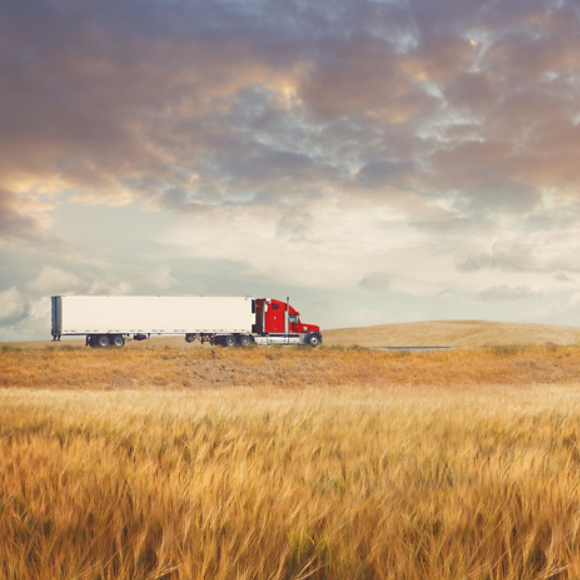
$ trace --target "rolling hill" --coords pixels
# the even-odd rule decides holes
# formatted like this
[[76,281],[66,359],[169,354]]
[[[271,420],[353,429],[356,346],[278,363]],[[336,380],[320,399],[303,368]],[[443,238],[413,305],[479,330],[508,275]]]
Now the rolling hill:
[[366,347],[389,346],[439,346],[470,347],[513,344],[530,345],[553,343],[562,345],[580,343],[580,327],[525,323],[496,322],[480,320],[448,320],[393,324],[354,328],[335,329],[324,332],[324,345],[329,346],[343,346],[356,345]]

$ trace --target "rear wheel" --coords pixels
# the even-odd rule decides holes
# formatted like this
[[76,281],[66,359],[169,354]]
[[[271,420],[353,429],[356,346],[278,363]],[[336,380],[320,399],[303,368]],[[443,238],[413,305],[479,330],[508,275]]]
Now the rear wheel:
[[115,335],[112,339],[112,345],[119,348],[124,346],[125,344],[125,340],[123,336],[121,335]]
[[107,335],[98,335],[96,338],[96,343],[98,347],[104,348],[109,346],[110,344],[110,337]]
[[233,347],[236,343],[236,338],[232,335],[227,335],[223,337],[223,345],[227,347]]
[[238,340],[240,345],[243,347],[248,347],[251,343],[252,341],[250,337],[246,335],[240,335]]

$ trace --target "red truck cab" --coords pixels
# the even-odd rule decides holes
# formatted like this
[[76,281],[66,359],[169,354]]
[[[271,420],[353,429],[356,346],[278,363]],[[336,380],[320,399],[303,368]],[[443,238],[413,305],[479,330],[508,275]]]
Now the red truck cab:
[[301,322],[299,313],[290,304],[274,299],[255,299],[256,322],[255,329],[256,334],[269,337],[271,342],[307,344],[316,348],[322,341],[322,335],[318,326]]

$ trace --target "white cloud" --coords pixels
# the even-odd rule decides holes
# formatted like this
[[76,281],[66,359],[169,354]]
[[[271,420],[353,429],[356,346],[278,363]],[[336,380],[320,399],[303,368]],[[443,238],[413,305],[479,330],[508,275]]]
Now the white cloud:
[[311,287],[356,288],[361,280],[377,270],[377,264],[394,275],[407,269],[403,253],[405,247],[413,248],[426,242],[427,235],[408,226],[400,215],[385,207],[351,208],[347,212],[329,203],[326,207],[318,207],[314,212],[312,221],[299,237],[277,228],[279,214],[272,208],[245,210],[239,210],[235,216],[224,211],[221,215],[214,215],[212,220],[190,219],[162,232],[158,239],[163,243],[176,246],[186,256],[200,259],[237,261],[248,265],[253,272],[280,283],[288,283]]
[[58,267],[49,266],[45,266],[34,279],[25,285],[26,290],[43,295],[47,295],[62,294],[77,291],[83,287],[83,282],[76,274],[66,271]]
[[7,324],[18,321],[20,319],[25,316],[28,310],[28,301],[22,292],[17,287],[12,287],[0,293],[0,323]]
[[150,283],[158,288],[165,290],[177,283],[176,279],[171,276],[171,268],[168,266],[160,266],[158,269],[152,272],[148,275],[147,279]]
[[[527,235],[517,219],[507,218],[501,229],[475,229],[477,235],[442,224],[439,230],[413,226],[404,213],[383,203],[373,204],[365,200],[325,198],[314,204],[309,213],[311,217],[299,236],[278,227],[281,213],[276,207],[230,208],[216,208],[210,219],[190,216],[160,231],[157,240],[166,245],[165,254],[173,257],[238,263],[253,277],[281,284],[333,290],[371,290],[428,297],[434,296],[445,289],[481,302],[546,295],[561,291],[562,282],[557,280],[544,269],[502,269],[491,274],[488,268],[457,269],[462,256],[476,253],[483,245],[503,236],[506,229],[533,249],[551,247],[556,256],[564,244],[559,235]],[[511,291],[479,293],[493,282],[494,286],[507,286]],[[533,289],[529,293],[521,288]]]
[[88,287],[86,293],[90,295],[125,295],[129,294],[133,291],[134,287],[133,285],[127,282],[104,279],[97,279]]
[[[34,279],[26,283],[24,287],[26,291],[45,296],[71,293],[76,294],[103,295],[101,294],[120,295],[128,294],[134,290],[134,284],[105,275],[101,278],[97,277],[91,282],[86,282],[74,273],[66,271],[58,267],[45,266]],[[168,287],[159,285],[174,282],[169,273],[169,268],[161,267],[151,275],[159,287]]]
[[2,341],[16,341],[29,340],[50,339],[50,331],[51,327],[50,316],[50,298],[43,298],[36,300],[26,301],[26,306],[25,311],[21,317],[6,326],[2,327]]

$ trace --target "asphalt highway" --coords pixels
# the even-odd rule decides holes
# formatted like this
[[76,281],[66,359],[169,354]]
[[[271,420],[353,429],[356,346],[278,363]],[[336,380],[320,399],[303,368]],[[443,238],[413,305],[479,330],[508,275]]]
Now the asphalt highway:
[[418,351],[441,350],[445,350],[454,349],[458,347],[444,346],[395,346],[393,347],[368,347],[374,349],[385,350],[408,351]]

